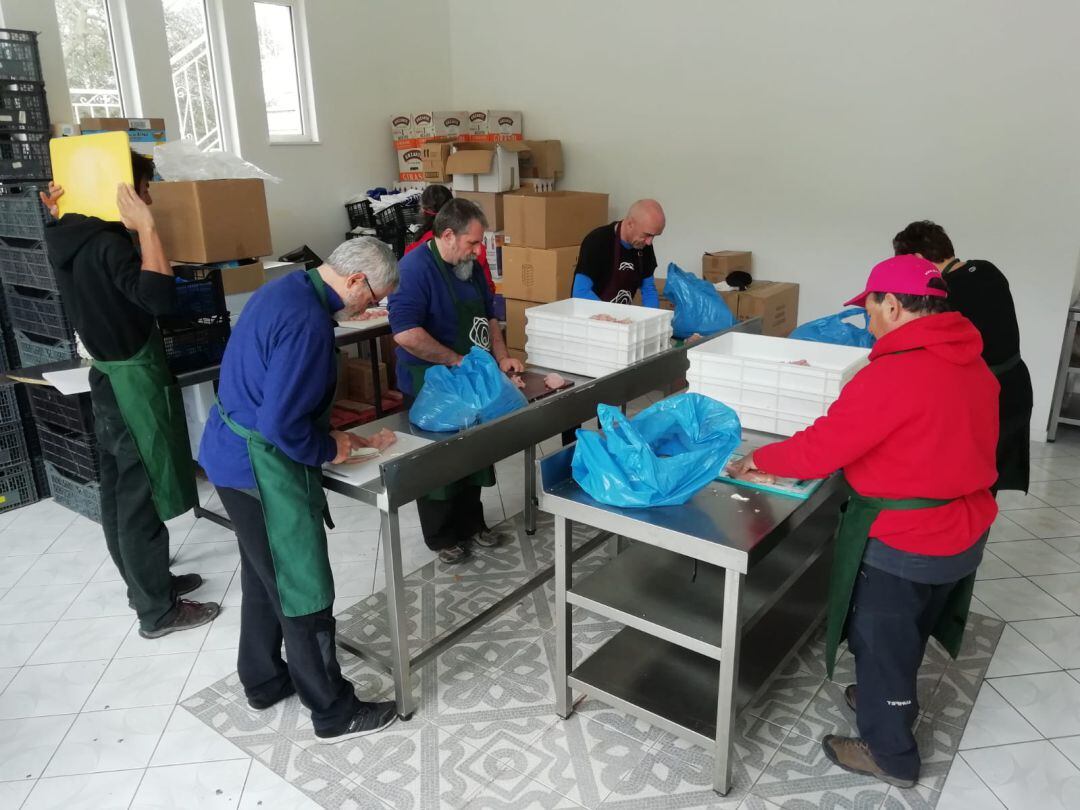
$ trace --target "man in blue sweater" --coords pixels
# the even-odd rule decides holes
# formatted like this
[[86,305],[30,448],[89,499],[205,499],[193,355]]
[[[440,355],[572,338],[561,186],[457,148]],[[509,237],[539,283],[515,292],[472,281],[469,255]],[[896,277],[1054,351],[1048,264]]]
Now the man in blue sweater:
[[[425,373],[432,365],[457,366],[474,345],[492,353],[503,372],[523,371],[521,362],[509,356],[494,310],[492,294],[475,259],[479,255],[487,222],[481,209],[469,200],[455,199],[442,206],[433,223],[433,237],[424,246],[410,252],[401,262],[401,286],[389,299],[390,323],[398,348],[398,385],[410,407],[423,385]],[[432,492],[416,502],[425,542],[445,564],[459,563],[468,556],[470,543],[491,547],[500,543],[500,538],[486,529],[480,488],[495,485],[494,470],[489,467],[451,485]]]
[[[317,269],[298,271],[265,285],[252,296],[231,336],[222,363],[217,406],[210,414],[200,447],[200,461],[235,527],[241,554],[242,597],[238,673],[251,707],[260,711],[295,693],[310,711],[316,738],[331,743],[372,733],[392,723],[396,716],[394,703],[361,702],[341,673],[335,650],[334,590],[323,523],[327,510],[320,469],[324,463],[347,463],[354,448],[369,446],[365,439],[329,428],[329,416],[337,381],[334,335],[335,317],[353,317],[388,295],[398,283],[397,265],[388,246],[369,236],[345,242]],[[280,655],[284,640],[288,663]]]
[[599,227],[588,234],[581,244],[572,293],[573,297],[623,304],[631,304],[637,291],[641,290],[642,304],[647,307],[659,308],[659,297],[654,278],[657,262],[653,246],[654,239],[662,234],[666,224],[663,209],[656,200],[646,199],[634,202],[624,219]]

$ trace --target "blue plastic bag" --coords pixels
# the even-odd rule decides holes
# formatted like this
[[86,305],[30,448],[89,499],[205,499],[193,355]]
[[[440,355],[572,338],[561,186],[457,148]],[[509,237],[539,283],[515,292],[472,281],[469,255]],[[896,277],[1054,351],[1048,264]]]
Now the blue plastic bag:
[[424,430],[439,432],[456,432],[497,418],[525,406],[527,401],[524,395],[499,368],[497,363],[489,352],[473,347],[458,367],[433,366],[426,371],[424,384],[409,413],[410,422]]
[[737,415],[731,408],[704,395],[688,393],[661,400],[628,420],[616,406],[598,405],[598,418],[603,434],[579,429],[572,465],[573,479],[594,499],[605,504],[620,507],[643,507],[681,505],[719,475],[741,440],[741,426]]
[[735,324],[735,317],[713,284],[679,268],[675,263],[669,263],[663,295],[674,303],[675,313],[672,324],[673,336],[678,339],[683,339],[695,334],[710,335],[729,328]]
[[[873,348],[875,339],[868,329],[869,319],[865,309],[853,308],[839,313],[808,322],[797,327],[788,337],[794,339],[863,348]],[[863,317],[863,325],[859,326],[848,319]]]

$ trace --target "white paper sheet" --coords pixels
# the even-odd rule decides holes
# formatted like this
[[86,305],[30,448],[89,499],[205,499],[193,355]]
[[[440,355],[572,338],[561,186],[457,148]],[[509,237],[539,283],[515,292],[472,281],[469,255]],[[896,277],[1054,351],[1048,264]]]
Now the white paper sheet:
[[89,374],[91,366],[86,366],[73,369],[47,372],[42,375],[45,380],[50,383],[63,395],[69,395],[90,392]]
[[[382,463],[431,443],[431,440],[395,431],[397,442],[375,458],[352,464],[343,464],[337,465],[325,464],[322,470],[332,476],[357,486],[364,485],[379,478],[379,468]],[[361,426],[348,431],[357,435],[364,436],[371,435],[373,431],[370,426]]]

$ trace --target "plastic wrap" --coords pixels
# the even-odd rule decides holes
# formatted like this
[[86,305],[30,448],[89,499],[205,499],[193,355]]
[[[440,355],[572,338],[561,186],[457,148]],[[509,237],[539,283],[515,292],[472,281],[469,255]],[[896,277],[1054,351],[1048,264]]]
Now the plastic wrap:
[[225,151],[202,151],[192,139],[184,139],[154,146],[154,159],[157,172],[165,181],[182,181],[255,178],[274,183],[280,183],[281,179],[266,172],[236,155]]

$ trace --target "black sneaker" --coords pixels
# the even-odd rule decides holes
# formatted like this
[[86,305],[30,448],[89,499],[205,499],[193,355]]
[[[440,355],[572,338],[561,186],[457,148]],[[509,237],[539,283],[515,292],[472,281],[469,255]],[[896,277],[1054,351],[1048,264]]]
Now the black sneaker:
[[318,743],[331,744],[372,734],[388,727],[397,719],[396,704],[392,701],[378,703],[362,702],[360,708],[344,726],[323,732],[315,731]]
[[193,573],[178,575],[171,575],[171,580],[172,586],[177,597],[183,596],[196,590],[202,586],[204,581],[200,574]]
[[214,602],[202,603],[181,599],[178,602],[178,609],[173,619],[167,624],[153,630],[147,630],[140,628],[139,635],[147,639],[156,639],[177,631],[195,628],[211,622],[220,613],[220,606]]
[[276,695],[270,698],[265,697],[255,698],[248,696],[247,701],[249,706],[256,711],[263,711],[270,708],[279,702],[295,694],[296,692],[295,686],[292,681],[288,681],[279,691]]

